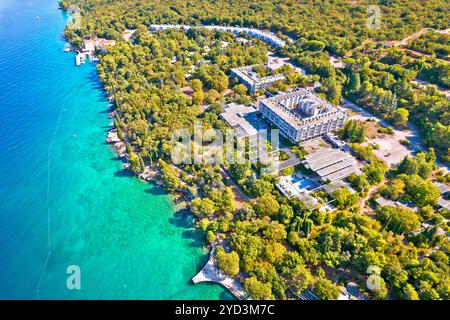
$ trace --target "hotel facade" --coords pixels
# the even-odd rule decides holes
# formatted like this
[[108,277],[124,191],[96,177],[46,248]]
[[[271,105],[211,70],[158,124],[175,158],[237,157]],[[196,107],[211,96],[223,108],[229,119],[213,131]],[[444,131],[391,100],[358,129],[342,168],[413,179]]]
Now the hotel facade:
[[344,112],[323,99],[317,96],[312,92],[302,88],[296,90],[288,93],[281,93],[272,97],[260,100],[259,109],[265,119],[280,129],[280,134],[294,143],[306,141],[336,130],[344,126],[345,121],[348,119],[348,115]]

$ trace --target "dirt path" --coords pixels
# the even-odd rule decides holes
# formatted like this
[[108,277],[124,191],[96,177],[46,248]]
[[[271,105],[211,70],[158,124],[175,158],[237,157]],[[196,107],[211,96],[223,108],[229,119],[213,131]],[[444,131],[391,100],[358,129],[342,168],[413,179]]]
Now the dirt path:
[[429,54],[417,51],[412,49],[404,48],[400,48],[400,50],[413,57],[420,57],[433,58],[441,62],[445,63],[449,63],[449,61],[439,58],[433,56]]
[[367,204],[368,200],[375,194],[379,192],[379,191],[384,185],[384,181],[382,181],[382,182],[369,188],[369,189],[366,196],[360,200],[361,215],[362,214],[364,214],[369,215],[373,213],[373,210]]
[[237,210],[238,209],[242,208],[243,203],[248,201],[251,199],[241,188],[230,176],[226,170],[222,167],[220,167],[220,172],[221,170],[222,177],[230,181],[231,181],[232,185],[231,188],[234,195],[234,199],[236,206]]
[[434,29],[430,28],[422,28],[422,29],[415,33],[410,35],[405,38],[401,40],[395,41],[389,41],[385,43],[389,46],[406,46],[410,40],[416,39],[427,32],[431,31],[435,31]]
[[[443,30],[438,30],[431,28],[422,28],[422,29],[415,33],[410,35],[403,39],[395,41],[388,41],[384,43],[388,46],[405,46],[409,43],[408,42],[419,37],[427,32],[432,31],[443,34],[450,34],[450,28]],[[358,46],[348,52],[348,55],[351,56],[353,52],[360,49],[370,42],[375,40],[373,39],[366,39]]]
[[367,44],[374,41],[374,39],[370,39],[372,38],[364,40],[359,46],[358,46],[349,51],[348,51],[347,55],[350,57],[352,56],[353,52],[358,50],[362,48]]

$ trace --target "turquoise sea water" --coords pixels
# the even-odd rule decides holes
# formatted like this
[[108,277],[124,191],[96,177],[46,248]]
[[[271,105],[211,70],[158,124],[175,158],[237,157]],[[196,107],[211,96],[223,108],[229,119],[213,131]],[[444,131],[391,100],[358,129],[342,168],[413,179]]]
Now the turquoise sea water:
[[[81,67],[74,67],[74,53],[63,53],[65,44],[62,34],[66,17],[57,7],[57,0],[32,0],[26,1],[0,0],[0,130],[1,134],[0,173],[0,299],[13,299],[225,299],[231,297],[221,286],[210,284],[192,285],[190,280],[207,260],[207,253],[203,247],[205,236],[193,230],[191,219],[181,213],[174,213],[174,208],[164,191],[129,176],[109,146],[103,142],[111,122],[108,118],[108,106],[98,82],[94,65],[89,63]],[[66,286],[66,267],[77,264],[81,269],[81,290],[68,290]]]

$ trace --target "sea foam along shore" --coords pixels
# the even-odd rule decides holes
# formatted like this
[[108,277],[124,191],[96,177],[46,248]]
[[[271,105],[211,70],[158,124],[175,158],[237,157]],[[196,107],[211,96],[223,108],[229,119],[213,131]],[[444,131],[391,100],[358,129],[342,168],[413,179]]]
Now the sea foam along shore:
[[[237,299],[242,300],[248,299],[241,284],[234,278],[223,274],[218,267],[215,253],[216,251],[217,241],[211,245],[210,258],[197,275],[192,278],[193,283],[195,284],[203,282],[214,282],[222,285],[232,293]],[[116,128],[111,128],[106,138],[105,142],[110,143],[116,152],[119,158],[124,159],[128,159],[128,155],[126,149],[126,145],[125,141],[120,139]],[[144,171],[137,176],[144,180],[152,182],[159,186],[163,187],[162,181],[160,178],[161,173],[158,167],[156,165],[152,166],[146,166]],[[175,194],[174,202],[187,204],[189,200],[183,197],[183,194]],[[114,119],[115,113],[114,111],[110,113],[110,118]],[[124,164],[124,168],[129,169],[128,164]]]

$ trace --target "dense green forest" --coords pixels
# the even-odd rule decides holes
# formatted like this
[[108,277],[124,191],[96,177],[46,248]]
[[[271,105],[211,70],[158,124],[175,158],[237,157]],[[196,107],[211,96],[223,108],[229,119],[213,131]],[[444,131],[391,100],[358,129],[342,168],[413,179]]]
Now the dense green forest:
[[[412,59],[399,49],[391,47],[391,49],[371,51],[357,51],[352,58],[348,59],[346,67],[343,71],[346,75],[344,87],[345,95],[352,100],[374,112],[399,127],[405,126],[408,120],[412,120],[421,130],[425,144],[429,146],[434,147],[440,158],[447,162],[450,158],[450,120],[449,115],[450,103],[444,94],[431,87],[417,89],[411,81],[418,77],[431,82],[438,77],[437,83],[445,86],[450,76],[450,65],[445,65],[426,58]],[[444,70],[434,68],[439,64]]]
[[[219,24],[240,25],[269,29],[278,32],[279,36],[289,36],[297,40],[280,51],[307,69],[310,73],[319,75],[322,81],[322,93],[332,102],[338,104],[342,96],[346,96],[381,115],[388,120],[395,120],[397,108],[408,109],[411,114],[410,118],[422,131],[426,145],[434,147],[439,157],[446,162],[450,159],[449,149],[450,133],[447,113],[448,101],[431,91],[411,92],[411,82],[415,77],[448,88],[450,84],[450,67],[447,63],[424,57],[413,63],[404,53],[394,50],[387,52],[379,48],[385,39],[400,39],[424,27],[442,29],[449,28],[450,4],[446,1],[427,1],[425,6],[422,1],[330,1],[250,1],[225,1],[221,2],[197,1],[187,3],[180,1],[157,1],[145,0],[137,1],[130,7],[130,1],[118,0],[113,1],[97,0],[62,0],[61,5],[65,8],[74,3],[80,6],[83,17],[80,30],[67,30],[66,34],[72,42],[81,43],[81,36],[94,35],[120,40],[125,29],[143,28],[153,23]],[[410,42],[409,47],[428,52],[433,50],[442,55],[449,46],[449,36],[442,34],[428,33]],[[378,29],[368,29],[367,24],[367,4],[380,5],[382,26]],[[330,54],[345,55],[358,45],[358,51],[354,52],[348,68],[342,72],[330,64]],[[366,56],[372,49],[376,49],[374,55]],[[375,42],[366,43],[369,38]],[[358,86],[358,92],[355,91],[354,85]],[[373,63],[370,59],[380,60]],[[219,8],[220,17],[216,16]]]
[[416,50],[420,52],[425,53],[432,55],[435,55],[441,58],[447,58],[450,54],[450,35],[446,34],[442,34],[437,32],[428,32],[418,38],[413,40],[408,43],[408,48]]
[[[119,137],[127,143],[128,162],[133,172],[140,173],[148,166],[158,166],[162,182],[167,190],[188,200],[198,228],[204,230],[208,243],[221,241],[217,253],[218,265],[224,273],[237,277],[253,299],[287,299],[309,288],[322,299],[336,299],[339,293],[338,286],[354,280],[374,299],[450,299],[450,244],[447,237],[449,212],[435,207],[441,191],[430,180],[448,181],[449,177],[438,171],[435,164],[436,154],[447,160],[450,140],[448,100],[434,88],[414,89],[412,81],[432,60],[410,58],[403,51],[369,44],[355,50],[343,69],[336,69],[330,63],[330,52],[343,54],[368,38],[386,39],[401,38],[423,27],[448,28],[448,1],[377,1],[385,13],[386,26],[379,30],[368,30],[365,24],[367,1],[351,1],[215,1],[136,1],[134,6],[123,0],[62,0],[62,6],[66,8],[73,2],[81,5],[83,18],[80,30],[66,30],[66,36],[76,45],[82,37],[95,35],[116,39],[118,43],[99,56],[98,72],[105,89],[114,95],[115,126]],[[204,30],[148,32],[149,23],[215,23],[247,25],[271,29],[296,38],[294,43],[280,51],[308,70],[310,75],[300,76],[287,67],[282,70],[287,79],[286,87],[302,86],[320,80],[319,94],[336,104],[344,96],[357,102],[402,128],[410,118],[422,127],[426,143],[435,148],[403,160],[397,169],[391,169],[374,155],[372,146],[362,146],[365,132],[359,123],[349,121],[340,134],[367,163],[360,176],[349,176],[348,181],[357,193],[352,193],[346,188],[337,189],[330,195],[318,190],[319,205],[312,209],[299,200],[286,198],[275,187],[279,177],[272,175],[256,175],[258,164],[207,165],[172,165],[170,156],[175,143],[170,139],[174,129],[192,128],[195,121],[201,120],[204,128],[228,129],[219,116],[223,102],[250,103],[258,94],[249,94],[246,87],[229,78],[232,67],[266,62],[268,46],[257,40],[246,43],[238,42],[232,34]],[[372,291],[366,287],[367,269],[375,264],[382,270],[379,289]],[[375,206],[373,202],[379,196],[412,204],[417,211],[403,207]],[[236,201],[230,178],[223,174],[224,170],[250,197],[249,201]],[[361,201],[370,191],[376,190],[370,197],[371,214],[363,214]],[[330,212],[321,211],[320,206],[335,198],[337,210]],[[132,41],[121,41],[123,30],[137,28]],[[295,145],[291,150],[302,157],[306,151]]]
[[[66,7],[73,2],[79,4],[86,18],[83,23],[82,35],[91,34],[119,39],[124,29],[133,29],[141,24],[148,25],[156,23],[183,24],[204,24],[246,26],[267,29],[296,38],[305,37],[311,40],[320,40],[326,44],[327,50],[342,54],[370,37],[381,40],[392,39],[401,39],[423,27],[438,29],[445,29],[449,27],[449,16],[450,4],[445,0],[432,0],[424,2],[420,0],[391,0],[369,1],[329,0],[279,0],[273,1],[234,0],[220,1],[198,0],[191,1],[173,0],[139,0],[135,1],[123,0],[108,1],[104,0],[63,0],[62,4]],[[382,24],[380,29],[368,29],[367,24],[367,5],[379,5],[382,14],[381,18]]]

